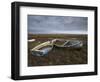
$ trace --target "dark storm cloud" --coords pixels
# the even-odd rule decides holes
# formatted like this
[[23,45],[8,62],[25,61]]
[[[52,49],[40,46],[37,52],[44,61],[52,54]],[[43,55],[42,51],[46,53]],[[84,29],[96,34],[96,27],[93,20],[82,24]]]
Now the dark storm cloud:
[[44,34],[49,33],[47,34],[52,33],[71,33],[69,34],[73,33],[71,34],[76,33],[83,33],[81,34],[87,33],[87,24],[88,20],[87,17],[79,17],[65,16],[42,16],[32,15],[28,15],[28,33],[39,34],[37,33]]

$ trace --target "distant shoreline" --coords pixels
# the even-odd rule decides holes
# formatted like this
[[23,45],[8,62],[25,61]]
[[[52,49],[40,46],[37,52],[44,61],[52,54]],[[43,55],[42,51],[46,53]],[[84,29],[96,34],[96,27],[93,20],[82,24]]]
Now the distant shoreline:
[[68,33],[64,34],[66,33],[62,34],[64,33],[60,34],[55,34],[57,33],[53,34],[48,34],[50,33],[46,34],[36,34],[28,33],[28,35],[89,35],[87,34],[66,34]]

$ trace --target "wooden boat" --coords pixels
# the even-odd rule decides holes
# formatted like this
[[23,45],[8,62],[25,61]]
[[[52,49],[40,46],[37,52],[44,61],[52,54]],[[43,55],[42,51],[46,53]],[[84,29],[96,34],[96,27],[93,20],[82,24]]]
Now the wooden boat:
[[53,50],[53,46],[55,48],[74,48],[72,49],[81,48],[83,46],[83,42],[79,40],[69,40],[57,39],[53,39],[55,40],[45,42],[38,45],[32,49],[31,50],[32,55],[37,56],[44,56],[48,55],[49,52]]

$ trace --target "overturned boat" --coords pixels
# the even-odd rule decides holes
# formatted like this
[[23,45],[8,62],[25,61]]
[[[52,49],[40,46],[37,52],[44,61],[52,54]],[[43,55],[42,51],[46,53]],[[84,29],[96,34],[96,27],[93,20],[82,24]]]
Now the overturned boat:
[[53,39],[53,40],[42,43],[38,45],[32,49],[31,50],[32,55],[37,56],[44,56],[48,55],[49,52],[53,50],[53,47],[57,48],[55,47],[62,48],[81,48],[83,46],[83,42],[79,40],[72,40],[58,39]]

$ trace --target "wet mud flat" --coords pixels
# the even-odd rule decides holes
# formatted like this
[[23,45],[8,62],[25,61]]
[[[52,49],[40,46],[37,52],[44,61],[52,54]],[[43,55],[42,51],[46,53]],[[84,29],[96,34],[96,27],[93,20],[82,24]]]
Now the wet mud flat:
[[[88,57],[87,59],[88,55],[87,48],[87,35],[64,35],[66,34],[62,35],[64,34],[56,35],[52,34],[54,35],[31,35],[33,34],[29,35],[28,39],[36,39],[36,41],[32,42],[28,42],[28,65],[29,67],[34,66],[44,66],[59,65],[74,65],[81,64],[85,64],[89,63],[87,61]],[[30,51],[30,49],[31,49],[37,45],[38,45],[43,42],[54,39],[56,38],[65,39],[75,39],[83,41],[83,47],[81,48],[76,48],[78,49],[72,48],[61,48],[53,47],[53,50],[48,53],[47,55],[39,57],[40,56],[33,56]]]

